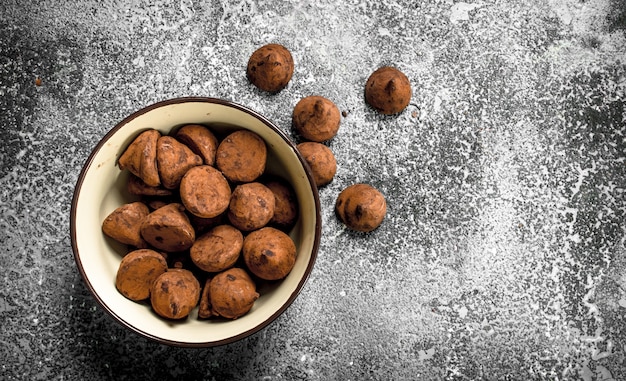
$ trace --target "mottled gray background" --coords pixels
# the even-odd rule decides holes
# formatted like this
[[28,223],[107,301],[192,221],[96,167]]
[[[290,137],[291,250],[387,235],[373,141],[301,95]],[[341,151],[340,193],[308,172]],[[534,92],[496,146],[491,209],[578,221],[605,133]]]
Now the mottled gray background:
[[[3,0],[0,4],[0,380],[136,379],[357,380],[626,380],[626,111],[626,0],[489,0],[466,3],[451,0],[317,1],[50,1]],[[167,98],[192,95],[228,98],[266,115],[294,138],[290,125],[291,110],[300,98],[315,94],[332,99],[345,114],[339,133],[329,144],[340,164],[334,182],[320,190],[324,226],[318,261],[305,288],[290,309],[264,330],[240,342],[216,348],[191,350],[163,346],[139,337],[116,324],[91,298],[76,268],[69,239],[69,211],[74,184],[92,146],[121,119],[137,109]],[[340,190],[356,182],[368,182],[384,192],[389,206],[385,223],[371,234],[355,234],[345,229],[334,216],[333,205]],[[292,51],[297,69],[288,87],[277,95],[264,94],[248,84],[244,72],[248,57],[257,48],[269,42],[281,43]],[[394,65],[408,75],[413,87],[412,103],[403,113],[388,118],[376,114],[363,102],[363,87],[368,75],[381,65]]]

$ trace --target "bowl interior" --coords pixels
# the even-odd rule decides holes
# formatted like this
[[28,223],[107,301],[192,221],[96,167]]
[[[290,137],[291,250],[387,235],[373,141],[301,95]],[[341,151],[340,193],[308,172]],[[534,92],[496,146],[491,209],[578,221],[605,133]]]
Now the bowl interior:
[[[72,204],[71,224],[73,248],[77,264],[88,286],[100,304],[123,325],[149,338],[172,345],[193,346],[210,346],[234,341],[259,330],[277,317],[296,297],[312,268],[317,252],[321,227],[317,189],[294,145],[267,120],[242,106],[210,98],[184,98],[159,103],[141,110],[127,118],[110,131],[92,153],[81,173]],[[116,208],[132,200],[126,189],[127,172],[120,171],[115,162],[128,144],[144,129],[154,128],[168,135],[173,128],[189,123],[206,124],[219,136],[243,128],[253,131],[264,139],[268,148],[267,173],[281,176],[292,184],[298,199],[300,211],[298,221],[290,232],[297,248],[297,260],[294,268],[284,280],[261,290],[262,295],[249,313],[235,320],[197,320],[197,307],[188,318],[179,322],[165,320],[153,313],[148,303],[137,303],[124,298],[115,288],[115,277],[120,261],[129,248],[107,238],[101,231],[102,221]]]

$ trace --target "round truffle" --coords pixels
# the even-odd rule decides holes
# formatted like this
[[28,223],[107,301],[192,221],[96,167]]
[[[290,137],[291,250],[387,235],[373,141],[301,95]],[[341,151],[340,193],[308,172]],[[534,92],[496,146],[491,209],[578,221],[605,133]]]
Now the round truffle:
[[382,222],[386,213],[386,201],[382,193],[375,188],[367,184],[354,184],[344,189],[339,195],[336,201],[335,210],[338,217],[346,226],[354,230],[364,232],[369,232],[375,230]]
[[298,150],[309,166],[316,184],[319,187],[329,184],[335,176],[337,169],[337,164],[336,159],[332,151],[328,147],[321,143],[313,142],[304,142],[297,145]]
[[231,319],[235,319],[245,314],[250,311],[259,296],[253,281],[246,271],[240,268],[232,268],[216,275],[209,283],[208,297],[210,301],[211,308],[213,316],[220,316]]
[[215,227],[196,239],[190,250],[190,256],[194,264],[199,268],[208,272],[220,272],[233,266],[236,262],[240,255],[243,244],[243,236],[241,232],[233,226],[227,225],[220,225]]
[[134,301],[140,301],[150,298],[150,289],[156,278],[166,271],[168,266],[165,257],[156,251],[149,249],[139,249],[130,252],[124,256],[119,266],[116,276],[116,288],[127,298]]
[[269,280],[278,280],[287,276],[294,267],[296,259],[296,249],[295,244],[289,235],[273,227],[264,227],[251,233],[245,237],[244,241],[242,254],[246,265],[253,274],[262,279]]
[[271,219],[274,213],[275,207],[275,197],[273,192],[267,187],[261,183],[257,182],[253,182],[239,185],[233,191],[230,202],[228,212],[228,218],[232,225],[243,231],[251,231],[265,226]]
[[216,166],[224,175],[230,181],[237,183],[252,182],[264,172],[267,158],[267,148],[263,139],[255,133],[247,130],[239,130],[228,135],[218,146],[216,157]]
[[213,167],[208,165],[203,165],[189,169],[180,181],[180,195],[182,203],[189,212],[196,216],[203,218],[212,218],[216,217],[225,211],[228,207],[230,201],[231,189],[227,180],[220,171]]
[[248,61],[246,73],[248,78],[251,83],[260,89],[268,92],[275,93],[283,89],[288,83],[292,77],[294,70],[294,62],[290,51],[285,47],[279,44],[269,44],[261,47],[252,53]]
[[200,295],[200,283],[191,271],[183,269],[169,269],[168,271],[160,275],[153,283],[151,288],[150,297],[151,304],[155,312],[160,316],[170,319],[181,319],[187,317],[191,311],[198,303]]
[[308,96],[300,100],[296,105],[292,113],[292,126],[304,139],[316,142],[322,142],[331,139],[337,134],[340,124],[340,112],[336,105],[328,99],[321,96]]
[[366,83],[365,88],[365,101],[372,107],[381,113],[389,115],[398,113],[404,110],[408,105],[410,101],[412,92],[410,83],[406,75],[396,68],[386,66],[380,68],[371,74]]

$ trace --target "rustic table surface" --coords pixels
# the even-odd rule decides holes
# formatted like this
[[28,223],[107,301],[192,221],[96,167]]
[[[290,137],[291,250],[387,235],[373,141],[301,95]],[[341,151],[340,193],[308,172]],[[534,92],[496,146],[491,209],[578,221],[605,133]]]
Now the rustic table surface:
[[[0,359],[0,380],[118,379],[255,380],[626,380],[626,4],[625,0],[346,1],[129,1],[11,0],[0,3]],[[214,348],[190,349],[167,347],[142,338],[120,326],[94,301],[76,268],[69,234],[70,206],[77,177],[93,146],[117,123],[133,111],[158,101],[181,96],[212,96],[234,101],[266,115],[294,139],[290,113],[299,99],[319,94],[335,102],[343,114],[338,135],[328,143],[339,161],[334,182],[320,189],[324,230],[316,266],[298,298],[288,310],[264,330],[238,342]],[[381,227],[367,235],[351,232],[337,220],[333,208],[338,192],[356,182],[370,183],[385,195],[389,211]],[[259,91],[246,80],[245,67],[252,52],[266,43],[280,43],[291,49],[296,72],[285,90],[273,95]],[[382,116],[364,103],[364,83],[372,72],[382,65],[397,66],[412,84],[412,103],[399,115]]]

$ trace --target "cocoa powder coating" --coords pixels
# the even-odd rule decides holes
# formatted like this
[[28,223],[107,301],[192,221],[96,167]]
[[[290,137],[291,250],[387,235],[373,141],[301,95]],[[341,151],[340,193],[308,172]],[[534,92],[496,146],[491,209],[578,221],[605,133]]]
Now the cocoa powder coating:
[[214,165],[216,152],[218,144],[218,140],[211,130],[207,126],[196,124],[190,124],[182,127],[177,131],[175,136],[177,140],[189,147],[193,152],[201,157],[205,165]]
[[127,298],[134,301],[140,301],[150,298],[150,291],[152,284],[156,278],[166,271],[168,266],[166,260],[162,254],[150,249],[137,249],[125,255],[120,264],[116,276],[116,288]]
[[246,271],[241,268],[232,268],[214,276],[208,285],[209,289],[207,295],[210,300],[211,311],[214,316],[220,316],[231,319],[235,319],[249,312],[253,306],[255,301],[259,298],[259,294],[256,290],[256,285]]
[[168,252],[179,252],[189,249],[195,240],[195,231],[184,211],[183,205],[178,203],[171,203],[153,211],[145,219],[141,226],[141,235],[149,244],[158,249]]
[[194,264],[199,268],[208,272],[219,272],[227,269],[233,266],[239,258],[243,244],[243,233],[231,225],[220,225],[215,227],[196,239],[190,250],[190,256]]
[[107,216],[103,222],[102,227],[103,233],[121,243],[133,246],[137,248],[144,248],[148,246],[141,235],[140,230],[141,225],[150,212],[147,206],[141,202],[131,202],[123,205],[117,208]]
[[253,274],[262,279],[269,280],[277,280],[282,279],[288,275],[295,265],[296,257],[296,246],[290,236],[278,229],[271,227],[265,227],[251,233],[244,239],[243,250],[242,254],[247,267]]
[[182,178],[188,170],[195,166],[203,165],[202,158],[194,153],[189,147],[170,136],[163,136],[157,140],[157,159],[159,176],[164,187],[168,189],[174,189],[178,187]]

